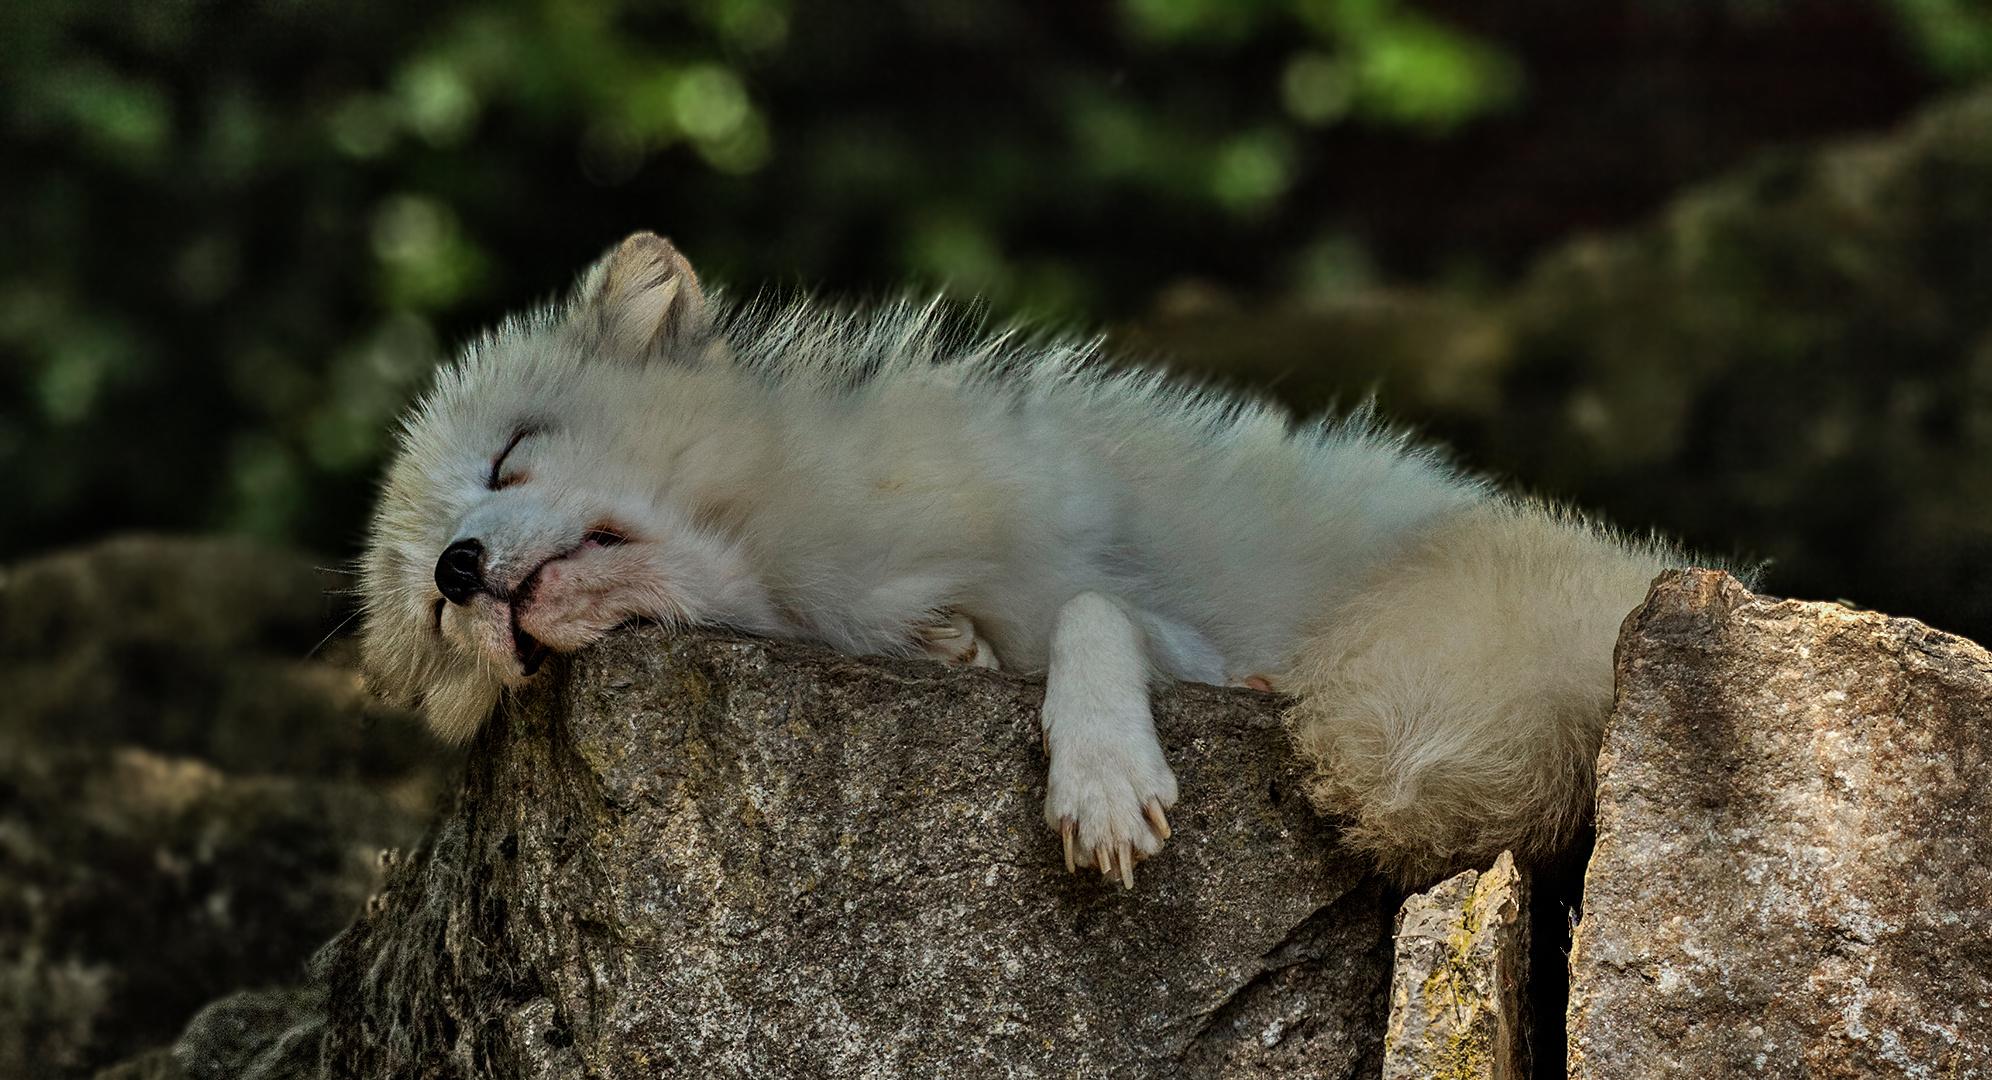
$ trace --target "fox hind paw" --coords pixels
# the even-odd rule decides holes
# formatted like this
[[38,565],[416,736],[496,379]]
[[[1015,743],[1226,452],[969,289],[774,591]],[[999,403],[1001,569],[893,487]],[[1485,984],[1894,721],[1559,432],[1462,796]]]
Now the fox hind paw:
[[955,666],[970,666],[999,670],[1000,664],[994,651],[978,634],[972,618],[952,611],[936,613],[936,621],[916,627],[915,639],[923,654],[932,659]]

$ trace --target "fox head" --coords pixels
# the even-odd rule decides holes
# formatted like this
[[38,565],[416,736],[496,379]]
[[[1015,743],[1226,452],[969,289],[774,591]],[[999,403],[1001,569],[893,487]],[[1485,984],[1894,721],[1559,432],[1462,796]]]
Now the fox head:
[[729,412],[742,406],[707,304],[691,266],[666,240],[638,232],[587,272],[567,304],[508,322],[467,349],[407,417],[372,525],[362,568],[362,662],[370,688],[400,705],[420,704],[433,730],[449,741],[467,740],[481,725],[504,690],[534,676],[550,653],[574,650],[635,617],[768,628],[773,616],[718,505],[729,482]]

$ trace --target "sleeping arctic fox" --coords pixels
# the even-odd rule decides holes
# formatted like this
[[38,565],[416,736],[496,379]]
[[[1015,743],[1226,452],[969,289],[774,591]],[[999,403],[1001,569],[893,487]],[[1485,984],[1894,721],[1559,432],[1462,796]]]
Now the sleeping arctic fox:
[[860,315],[807,305],[769,311],[708,304],[687,261],[662,238],[639,232],[587,273],[569,305],[511,320],[469,348],[407,420],[364,556],[364,662],[372,687],[390,698],[419,703],[441,738],[467,740],[507,689],[532,678],[549,653],[576,650],[630,619],[729,627],[828,647],[1046,673],[1042,728],[1050,759],[1045,821],[1062,836],[1067,867],[1092,866],[1131,885],[1134,862],[1160,850],[1178,789],[1151,724],[1148,692],[1158,677],[1275,689],[1295,696],[1287,724],[1314,773],[1310,794],[1322,809],[1352,819],[1347,837],[1407,881],[1496,854],[1543,855],[1568,841],[1588,810],[1594,760],[1612,693],[1612,651],[1619,625],[1674,554],[1625,541],[1567,514],[1506,498],[1362,416],[1296,427],[1278,410],[1099,365],[1090,346],[948,337],[932,312],[900,305]]

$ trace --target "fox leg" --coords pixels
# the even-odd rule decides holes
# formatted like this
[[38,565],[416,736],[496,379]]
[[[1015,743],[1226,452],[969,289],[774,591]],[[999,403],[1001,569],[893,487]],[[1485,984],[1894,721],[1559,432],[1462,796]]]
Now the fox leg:
[[999,671],[1000,663],[995,652],[986,641],[980,638],[972,619],[958,612],[936,612],[936,620],[915,628],[916,643],[927,657],[950,665],[979,667]]
[[1045,819],[1062,836],[1068,869],[1095,865],[1132,888],[1134,860],[1157,852],[1170,833],[1164,810],[1176,803],[1177,785],[1155,733],[1149,706],[1150,663],[1145,632],[1118,603],[1099,593],[1082,593],[1067,603],[1057,615],[1052,635],[1042,726],[1050,763]]

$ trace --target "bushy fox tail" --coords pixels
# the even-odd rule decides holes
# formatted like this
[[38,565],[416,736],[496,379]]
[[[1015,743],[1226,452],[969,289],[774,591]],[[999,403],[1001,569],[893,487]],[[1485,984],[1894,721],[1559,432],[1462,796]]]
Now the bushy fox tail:
[[1601,731],[1613,702],[1613,649],[1623,619],[1643,601],[1652,578],[1683,558],[1654,544],[1633,543],[1567,513],[1529,504],[1490,503],[1447,519],[1406,550],[1302,646],[1284,689],[1300,698],[1285,719],[1300,752],[1314,767],[1308,793],[1322,810],[1354,820],[1346,838],[1407,884],[1421,884],[1461,866],[1488,863],[1505,848],[1526,859],[1563,848],[1589,817]]

